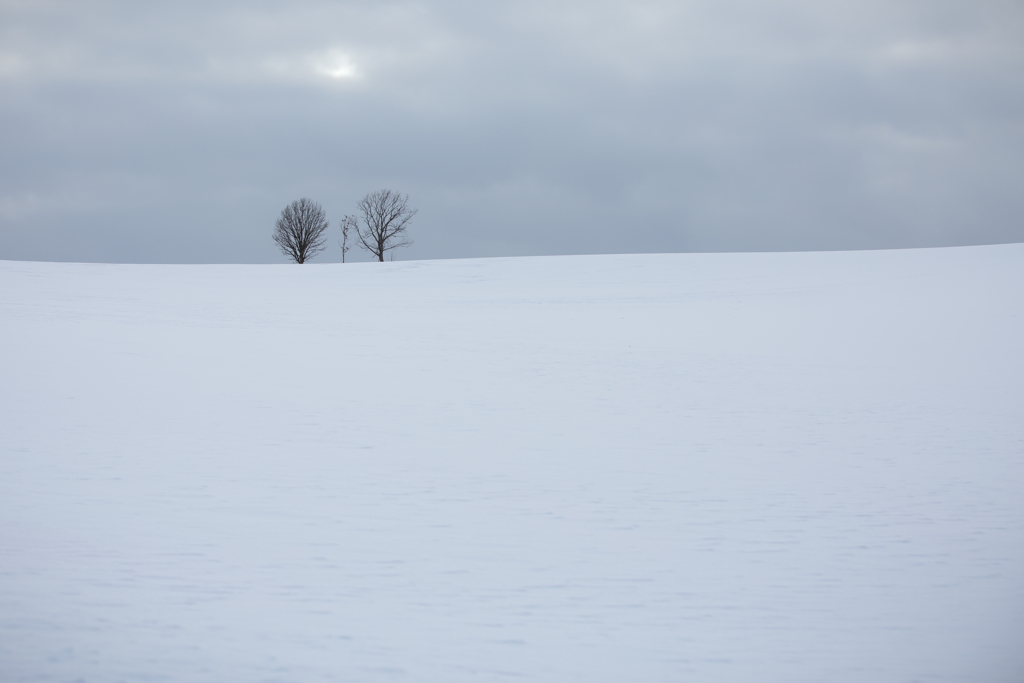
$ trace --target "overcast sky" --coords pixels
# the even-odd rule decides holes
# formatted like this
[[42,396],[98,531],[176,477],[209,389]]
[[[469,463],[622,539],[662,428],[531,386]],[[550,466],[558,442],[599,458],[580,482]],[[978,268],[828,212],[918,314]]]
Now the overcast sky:
[[0,258],[120,262],[283,262],[270,235],[282,207],[304,195],[323,204],[331,221],[332,245],[317,261],[339,261],[337,221],[368,191],[387,187],[407,194],[419,213],[409,226],[415,245],[395,255],[399,259],[580,253],[888,248],[1024,241],[1024,4],[1018,0],[629,0],[374,2],[130,2],[0,0]]

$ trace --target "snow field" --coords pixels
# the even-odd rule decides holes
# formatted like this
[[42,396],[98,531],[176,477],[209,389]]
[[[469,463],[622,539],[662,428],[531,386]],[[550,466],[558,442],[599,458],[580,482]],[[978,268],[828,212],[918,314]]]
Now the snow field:
[[835,253],[621,255],[304,266],[145,266],[0,262],[0,679],[7,681],[540,681],[545,682],[1024,681],[1024,317],[1024,244],[950,249]]

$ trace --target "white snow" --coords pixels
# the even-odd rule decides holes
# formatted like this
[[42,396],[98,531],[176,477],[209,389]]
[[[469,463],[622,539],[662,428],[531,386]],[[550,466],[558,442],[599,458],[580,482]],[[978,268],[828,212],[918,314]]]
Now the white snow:
[[1024,670],[1024,244],[950,249],[827,253],[586,256],[335,265],[146,266],[0,262],[0,681],[365,682],[535,681],[540,682],[1019,682]]

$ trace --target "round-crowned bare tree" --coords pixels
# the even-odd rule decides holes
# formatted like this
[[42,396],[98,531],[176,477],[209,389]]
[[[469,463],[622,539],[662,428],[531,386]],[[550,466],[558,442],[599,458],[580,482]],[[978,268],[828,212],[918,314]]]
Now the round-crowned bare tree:
[[324,211],[320,204],[307,198],[302,198],[293,202],[284,209],[276,223],[273,238],[285,255],[296,263],[301,264],[312,258],[326,248],[327,239],[324,235],[329,225]]

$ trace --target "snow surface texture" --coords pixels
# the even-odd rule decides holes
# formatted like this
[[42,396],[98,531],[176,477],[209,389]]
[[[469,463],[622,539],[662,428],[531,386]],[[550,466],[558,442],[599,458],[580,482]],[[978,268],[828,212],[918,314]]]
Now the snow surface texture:
[[141,266],[1,262],[0,677],[3,681],[364,682],[392,681],[701,682],[1020,682],[1024,676],[1024,244],[987,247],[881,252],[592,256],[304,266]]

